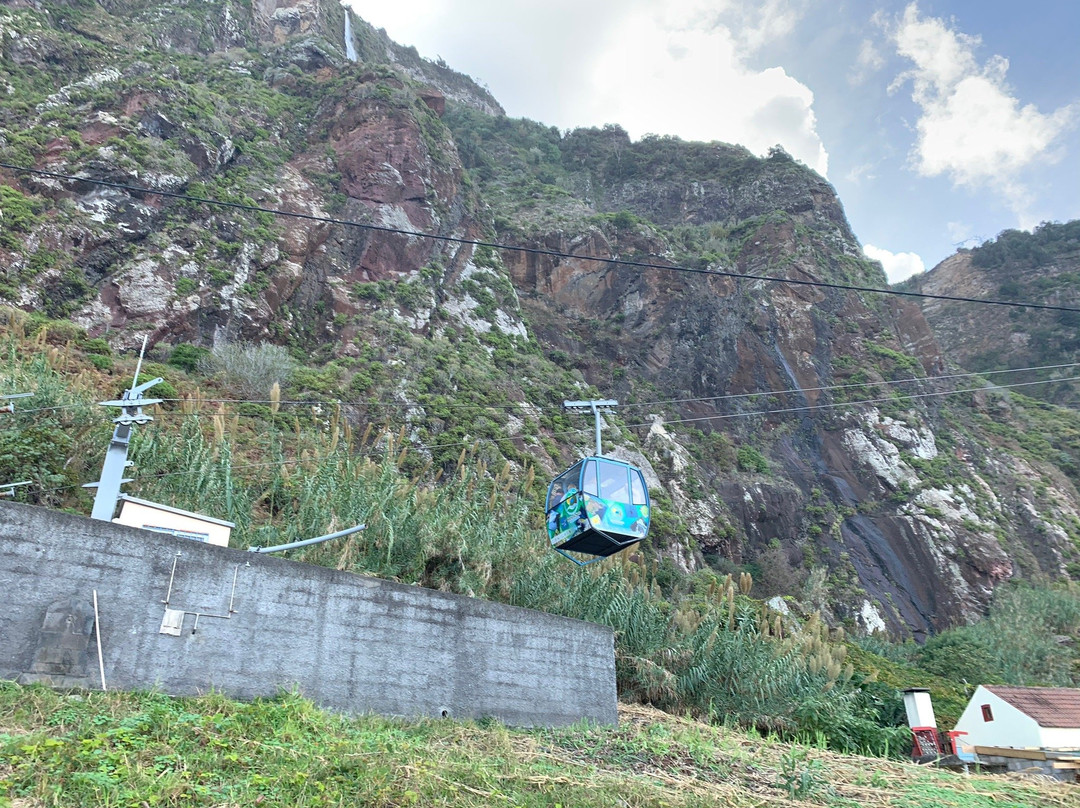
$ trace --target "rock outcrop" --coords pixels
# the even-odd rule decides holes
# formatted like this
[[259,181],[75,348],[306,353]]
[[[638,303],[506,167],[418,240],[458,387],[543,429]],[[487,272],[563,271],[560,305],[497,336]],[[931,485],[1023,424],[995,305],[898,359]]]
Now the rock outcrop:
[[[1080,308],[1080,222],[1044,223],[1031,233],[1007,230],[996,239],[974,249],[961,250],[927,272],[904,283],[903,288],[937,295],[984,298],[1013,302],[1023,301],[1070,308]],[[1000,306],[975,306],[958,302],[925,300],[921,307],[937,341],[953,360],[971,371],[994,371],[1068,364],[1080,360],[1080,316],[1074,312]],[[1074,407],[1080,402],[1075,384],[1039,384],[1024,391],[1028,395]],[[1075,368],[1059,367],[1051,371],[1022,373],[987,379],[1009,383],[1076,376]]]
[[[599,391],[624,403],[605,445],[646,468],[659,508],[668,511],[649,550],[682,570],[753,568],[760,595],[782,594],[841,623],[917,636],[977,616],[1002,581],[1018,576],[1066,576],[1076,563],[1080,526],[1077,469],[1055,464],[1073,424],[1040,415],[1046,450],[1023,440],[1033,412],[994,388],[956,397],[948,359],[916,305],[898,299],[783,281],[884,286],[882,269],[864,259],[831,185],[778,150],[762,159],[739,147],[650,138],[634,143],[617,126],[564,133],[526,121],[508,121],[489,93],[444,65],[425,61],[354,18],[355,63],[344,54],[344,8],[324,0],[260,0],[251,6],[180,3],[168,8],[119,0],[87,9],[74,29],[57,9],[6,3],[0,13],[0,85],[12,88],[0,116],[3,159],[62,176],[3,172],[5,228],[0,234],[0,295],[18,305],[71,319],[124,349],[148,334],[159,346],[227,340],[283,342],[335,367],[356,419],[368,417],[363,398],[399,401],[408,435],[445,463],[437,447],[485,439],[517,468],[530,462],[551,473],[578,449],[552,407]],[[464,419],[452,405],[463,401],[484,414]]]

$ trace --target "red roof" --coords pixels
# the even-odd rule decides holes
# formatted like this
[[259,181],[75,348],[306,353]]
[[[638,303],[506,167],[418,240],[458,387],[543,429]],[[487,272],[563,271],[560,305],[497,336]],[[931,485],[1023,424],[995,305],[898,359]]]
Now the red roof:
[[983,685],[984,688],[1035,720],[1038,725],[1045,728],[1080,728],[1080,689],[1062,688],[1016,687],[992,685]]

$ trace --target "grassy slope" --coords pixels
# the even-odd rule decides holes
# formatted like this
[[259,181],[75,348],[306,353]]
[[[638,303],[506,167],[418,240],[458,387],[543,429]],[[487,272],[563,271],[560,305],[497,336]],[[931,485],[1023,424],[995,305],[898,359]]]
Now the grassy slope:
[[[665,577],[652,565],[620,557],[589,571],[575,570],[548,550],[537,519],[531,475],[510,475],[505,467],[490,478],[467,447],[453,471],[436,487],[402,472],[410,460],[377,440],[351,438],[331,410],[313,418],[310,408],[284,406],[276,417],[265,407],[216,414],[214,405],[191,400],[190,407],[171,404],[135,437],[132,454],[140,482],[129,488],[140,496],[217,515],[237,523],[233,546],[278,544],[360,523],[369,525],[362,538],[307,549],[302,560],[604,623],[617,631],[620,694],[668,709],[807,738],[825,737],[833,749],[895,755],[903,717],[897,690],[914,686],[931,687],[943,726],[952,726],[967,700],[959,681],[998,681],[968,672],[937,679],[903,655],[877,656],[833,636],[818,623],[791,634],[792,627],[763,626],[761,604],[724,587],[724,580],[708,572],[686,579]],[[20,500],[87,513],[91,503],[79,483],[94,476],[109,431],[105,413],[92,402],[113,396],[134,369],[132,357],[116,357],[110,378],[90,364],[92,343],[61,323],[37,324],[15,316],[0,331],[3,355],[12,361],[0,375],[0,389],[36,392],[7,424],[19,428],[0,432],[0,479],[33,478],[39,485],[18,490]],[[151,362],[143,370],[170,378],[180,394],[191,394],[210,380]],[[85,465],[64,462],[69,457],[96,458]],[[40,469],[27,473],[28,458],[39,458]],[[58,453],[56,441],[63,439],[72,444]]]
[[621,705],[619,728],[575,727],[557,730],[512,730],[494,722],[410,721],[371,717],[348,719],[324,713],[299,696],[287,694],[276,700],[238,703],[213,694],[197,699],[175,699],[159,694],[77,693],[64,695],[42,688],[0,683],[0,806],[233,806],[425,805],[516,806],[588,805],[599,806],[775,806],[797,804],[905,807],[1080,806],[1080,786],[993,776],[969,777],[903,763],[840,755],[710,726],[638,706]]

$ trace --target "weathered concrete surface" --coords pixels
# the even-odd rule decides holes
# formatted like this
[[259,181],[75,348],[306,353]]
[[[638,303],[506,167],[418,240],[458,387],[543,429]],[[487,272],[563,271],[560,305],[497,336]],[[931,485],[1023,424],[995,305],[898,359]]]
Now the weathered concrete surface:
[[[170,694],[191,695],[214,688],[237,698],[267,697],[292,687],[325,708],[346,712],[417,716],[494,717],[512,725],[560,726],[585,719],[610,725],[617,721],[613,637],[610,629],[594,624],[168,536],[28,506],[0,502],[0,678],[15,679],[37,673],[46,614],[60,602],[90,604],[97,589],[106,684],[111,689],[158,688]],[[89,663],[69,673],[100,687],[94,639],[89,640]],[[160,633],[167,608],[186,611],[179,636]]]

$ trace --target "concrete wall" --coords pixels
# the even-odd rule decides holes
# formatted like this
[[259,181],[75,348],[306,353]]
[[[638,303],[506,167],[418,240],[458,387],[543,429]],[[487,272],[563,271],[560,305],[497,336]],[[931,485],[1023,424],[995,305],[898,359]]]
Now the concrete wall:
[[[617,721],[612,631],[594,624],[183,539],[28,506],[0,502],[0,678],[99,687],[97,648],[92,632],[92,592],[97,589],[105,678],[109,689],[158,689],[171,694],[194,694],[214,688],[238,698],[274,695],[282,688],[294,688],[323,707],[344,712],[465,717],[492,716],[512,725],[564,725],[585,719],[610,725]],[[161,633],[167,607],[181,627],[178,635]]]

